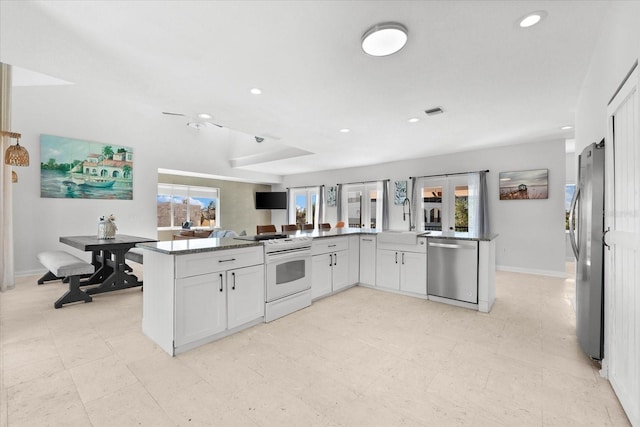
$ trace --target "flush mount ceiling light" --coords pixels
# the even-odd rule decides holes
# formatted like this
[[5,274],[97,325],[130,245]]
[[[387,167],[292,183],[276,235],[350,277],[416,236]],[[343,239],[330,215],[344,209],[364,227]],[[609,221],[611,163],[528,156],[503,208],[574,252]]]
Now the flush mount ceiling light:
[[253,94],[256,95],[260,95],[262,92],[262,90],[258,88],[253,88],[249,91]]
[[547,15],[547,11],[536,11],[528,14],[518,20],[518,25],[522,28],[528,28],[540,23],[545,19]]
[[349,133],[350,131],[351,130],[347,128],[344,128],[340,129],[340,132],[343,133]]
[[387,56],[397,52],[403,48],[407,41],[408,37],[408,31],[406,27],[400,23],[390,22],[375,25],[366,31],[362,37],[362,49],[369,55],[378,57]]
[[411,123],[417,123],[419,120],[419,118],[415,117],[408,119],[408,122]]
[[202,113],[198,114],[198,117],[202,119],[210,119],[213,117],[209,114],[205,113]]
[[567,125],[568,126],[564,126],[559,129],[563,130],[569,130],[573,129],[573,126]]

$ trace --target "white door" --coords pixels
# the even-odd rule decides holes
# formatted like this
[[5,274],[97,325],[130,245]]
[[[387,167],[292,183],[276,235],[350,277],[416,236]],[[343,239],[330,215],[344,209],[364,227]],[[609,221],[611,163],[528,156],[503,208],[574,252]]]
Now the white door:
[[398,251],[390,250],[378,250],[377,253],[376,278],[376,286],[379,287],[397,290],[400,289],[399,283],[400,277],[400,267],[399,260],[400,254]]
[[264,316],[264,307],[265,301],[264,297],[265,287],[264,265],[257,265],[255,266],[237,269],[226,272],[227,281],[228,315],[228,328],[231,329],[257,319]]
[[352,228],[372,228],[370,229],[382,228],[382,188],[380,184],[376,183],[370,183],[366,184],[350,185],[344,187],[342,204],[347,207],[343,214],[343,218],[339,219],[344,221]]
[[337,291],[346,287],[349,285],[348,275],[349,269],[349,261],[348,252],[347,250],[335,252],[333,255],[332,278],[332,290]]
[[225,278],[224,273],[213,273],[185,278],[176,280],[175,325],[175,348],[216,334],[225,330],[227,326],[227,322]]
[[312,266],[311,270],[312,284],[312,300],[330,294],[332,289],[332,277],[331,272],[333,261],[333,254],[326,253],[312,256]]
[[605,227],[608,231],[605,240],[609,247],[605,252],[605,345],[603,367],[632,425],[640,425],[640,242],[640,151],[638,86],[639,76],[637,67],[608,106],[608,137],[605,144],[606,194]]
[[427,263],[426,254],[422,253],[407,252],[403,252],[400,254],[401,258],[401,265],[400,288],[403,291],[414,293],[422,295],[427,295]]

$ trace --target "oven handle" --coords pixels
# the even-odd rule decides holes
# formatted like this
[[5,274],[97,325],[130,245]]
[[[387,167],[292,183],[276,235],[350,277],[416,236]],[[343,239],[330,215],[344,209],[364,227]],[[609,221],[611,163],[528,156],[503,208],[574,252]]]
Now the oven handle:
[[300,249],[283,252],[275,253],[267,253],[266,255],[267,263],[272,263],[279,262],[285,260],[294,259],[302,257],[311,256],[311,251],[307,248],[303,248],[305,249]]

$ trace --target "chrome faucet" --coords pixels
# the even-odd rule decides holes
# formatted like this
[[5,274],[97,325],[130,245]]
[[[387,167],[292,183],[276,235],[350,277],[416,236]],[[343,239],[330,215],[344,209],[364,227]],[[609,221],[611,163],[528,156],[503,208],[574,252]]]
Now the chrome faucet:
[[406,214],[405,210],[405,206],[409,205],[408,206],[409,226],[409,231],[413,231],[414,230],[414,226],[412,225],[411,214],[411,203],[410,199],[406,198],[405,199],[403,203],[403,221],[406,221],[407,212]]

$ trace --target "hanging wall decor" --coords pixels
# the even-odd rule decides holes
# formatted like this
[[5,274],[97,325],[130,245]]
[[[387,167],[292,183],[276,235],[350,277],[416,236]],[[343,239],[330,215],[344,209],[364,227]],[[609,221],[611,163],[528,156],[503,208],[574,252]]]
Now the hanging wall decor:
[[535,170],[519,171],[499,172],[499,184],[500,200],[537,199],[548,199],[548,169],[539,169]]
[[41,164],[41,198],[70,198],[103,199],[132,200],[133,162],[133,148],[112,144],[106,144],[75,139],[48,135],[41,135],[40,142]]
[[394,189],[394,204],[397,205],[402,205],[407,197],[407,181],[395,181]]
[[332,207],[336,206],[336,197],[337,189],[335,186],[331,186],[327,188],[327,198],[326,200],[327,206]]

